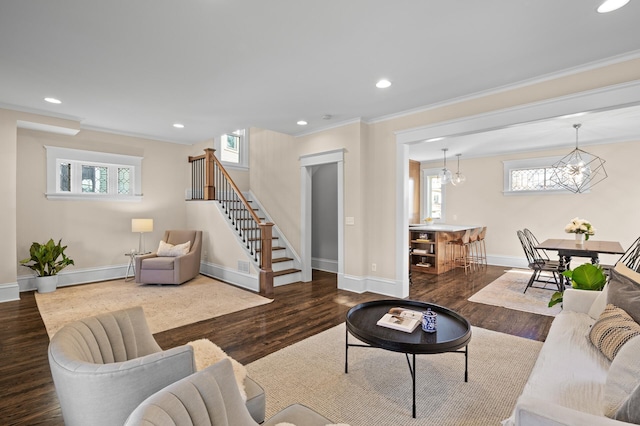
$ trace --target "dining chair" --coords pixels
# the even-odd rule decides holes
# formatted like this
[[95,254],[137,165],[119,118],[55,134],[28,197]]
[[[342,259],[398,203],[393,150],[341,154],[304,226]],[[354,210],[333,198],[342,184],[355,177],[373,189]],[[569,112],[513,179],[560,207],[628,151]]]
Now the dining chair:
[[[633,270],[640,273],[640,237],[636,239],[616,263],[621,263]],[[609,270],[613,268],[616,265],[604,265],[600,265],[604,270],[606,275],[609,276]]]
[[[528,239],[526,234],[523,230],[518,230],[517,235],[520,241],[527,260],[528,266],[533,272],[524,290],[524,294],[530,287],[546,289],[546,284],[550,283],[552,277],[555,282],[558,291],[562,291],[562,283],[559,271],[559,265],[551,261],[546,261],[537,250],[533,241]],[[545,287],[534,287],[533,284],[536,281],[545,283]],[[545,275],[541,275],[544,273],[551,273],[551,276]]]
[[527,228],[526,227],[523,231],[534,251],[535,257],[536,259],[540,259],[549,264],[554,265],[559,265],[559,260],[551,260],[549,256],[545,250],[536,248],[539,244],[539,240],[535,236],[532,231]]

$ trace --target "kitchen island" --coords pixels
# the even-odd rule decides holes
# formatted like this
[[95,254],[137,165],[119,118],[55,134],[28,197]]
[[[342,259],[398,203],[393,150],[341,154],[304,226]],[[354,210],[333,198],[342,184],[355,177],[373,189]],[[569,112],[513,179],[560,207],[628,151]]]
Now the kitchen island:
[[482,227],[474,225],[471,226],[461,225],[435,224],[429,225],[418,224],[409,226],[409,247],[410,253],[409,258],[410,268],[410,272],[418,271],[435,274],[441,274],[455,268],[454,262],[447,260],[447,243],[462,238],[466,231]]

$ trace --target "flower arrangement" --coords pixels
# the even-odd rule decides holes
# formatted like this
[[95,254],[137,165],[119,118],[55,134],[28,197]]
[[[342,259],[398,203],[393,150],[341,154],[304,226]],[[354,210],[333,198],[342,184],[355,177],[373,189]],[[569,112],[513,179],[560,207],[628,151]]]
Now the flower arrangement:
[[571,220],[569,224],[566,225],[565,230],[566,233],[585,234],[585,240],[588,240],[590,236],[595,234],[595,229],[589,221],[576,217]]

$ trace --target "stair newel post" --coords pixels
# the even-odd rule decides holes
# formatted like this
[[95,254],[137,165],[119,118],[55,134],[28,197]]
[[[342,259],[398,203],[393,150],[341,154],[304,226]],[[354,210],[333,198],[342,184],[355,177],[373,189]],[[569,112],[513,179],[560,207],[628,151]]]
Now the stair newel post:
[[259,281],[260,293],[261,295],[270,297],[273,293],[273,280],[272,257],[272,231],[273,223],[259,223],[260,237],[260,276]]
[[205,200],[214,200],[215,198],[214,168],[214,157],[215,149],[209,148],[204,149],[205,153],[205,174],[204,197]]

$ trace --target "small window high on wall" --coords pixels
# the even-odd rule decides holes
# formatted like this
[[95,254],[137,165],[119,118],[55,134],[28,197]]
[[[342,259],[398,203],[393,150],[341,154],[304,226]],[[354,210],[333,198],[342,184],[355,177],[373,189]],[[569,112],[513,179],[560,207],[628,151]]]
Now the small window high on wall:
[[76,199],[126,201],[137,201],[141,199],[141,167],[142,157],[97,152],[46,146],[47,154],[47,191],[46,195],[48,199]]
[[249,153],[248,130],[242,129],[221,136],[219,141],[215,141],[216,155],[225,167],[247,169],[249,166]]
[[534,158],[508,161],[504,161],[504,195],[517,194],[544,193],[571,193],[559,184],[552,181],[552,169],[551,165],[559,161],[562,157],[546,157],[542,158]]

